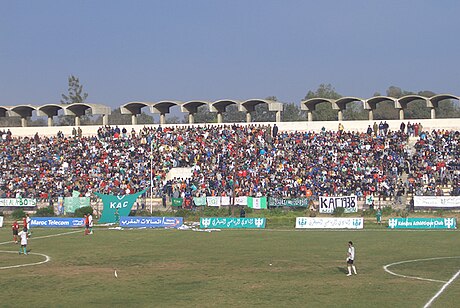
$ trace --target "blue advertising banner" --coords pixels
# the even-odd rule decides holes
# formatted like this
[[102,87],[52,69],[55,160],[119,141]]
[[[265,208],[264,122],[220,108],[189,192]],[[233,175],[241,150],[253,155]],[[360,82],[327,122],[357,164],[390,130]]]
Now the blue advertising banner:
[[183,217],[148,217],[126,216],[121,216],[119,223],[120,227],[133,228],[177,228],[183,225]]
[[84,225],[84,219],[82,218],[67,218],[47,217],[31,217],[30,223],[30,227],[32,228],[36,227],[55,228],[68,228],[83,227]]

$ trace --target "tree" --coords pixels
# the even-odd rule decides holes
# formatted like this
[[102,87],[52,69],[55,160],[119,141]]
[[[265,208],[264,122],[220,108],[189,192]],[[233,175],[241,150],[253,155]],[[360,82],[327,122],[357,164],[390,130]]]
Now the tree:
[[306,112],[306,111],[301,110],[298,104],[290,103],[288,103],[283,105],[283,121],[305,121],[307,117]]
[[[304,98],[304,100],[315,98],[323,98],[335,100],[340,98],[343,96],[338,93],[334,89],[331,84],[321,84],[316,91],[308,91],[307,95]],[[337,120],[337,111],[332,109],[331,104],[327,103],[321,103],[316,106],[316,111],[313,111],[313,117],[317,120],[323,121],[326,120]]]
[[[61,103],[64,104],[85,103],[88,96],[88,94],[83,91],[83,85],[81,85],[79,79],[73,75],[68,77],[68,95],[61,94]],[[58,125],[66,126],[70,126],[74,125],[74,117],[70,116],[60,115],[58,118]],[[92,115],[90,113],[87,115],[85,115],[80,119],[82,124],[87,124],[91,122],[88,116]]]
[[80,85],[80,83],[79,78],[78,78],[73,75],[71,75],[68,79],[68,93],[67,95],[63,94],[60,96],[62,96],[61,103],[63,104],[84,103],[85,103],[86,99],[88,96],[88,94],[83,92],[83,85]]
[[[197,112],[194,116],[194,122],[197,123],[216,123],[217,121],[217,117],[216,113],[210,112],[209,111],[208,106],[204,105],[197,108]],[[187,124],[188,122],[188,115],[185,115],[184,120]]]

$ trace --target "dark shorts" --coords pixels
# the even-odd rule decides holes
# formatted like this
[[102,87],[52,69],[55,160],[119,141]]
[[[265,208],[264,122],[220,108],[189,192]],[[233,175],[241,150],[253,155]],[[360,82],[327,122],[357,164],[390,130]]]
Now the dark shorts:
[[85,227],[87,229],[89,229],[89,224],[86,224]]
[[347,262],[347,264],[353,264],[354,260],[348,259]]
[[14,229],[13,231],[13,235],[18,235],[18,230]]

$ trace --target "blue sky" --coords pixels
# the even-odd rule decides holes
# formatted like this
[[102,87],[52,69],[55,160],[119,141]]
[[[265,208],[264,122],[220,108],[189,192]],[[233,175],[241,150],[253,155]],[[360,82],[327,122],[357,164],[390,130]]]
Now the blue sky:
[[192,100],[245,99],[275,96],[282,102],[299,103],[309,90],[316,90],[321,83],[331,83],[339,93],[345,96],[370,97],[377,91],[383,93],[392,85],[416,92],[423,90],[460,95],[460,56],[459,23],[460,1],[363,1],[224,0],[104,1],[25,1],[0,0],[0,105],[58,103],[62,93],[66,93],[68,75],[77,75],[89,96],[87,102],[101,103],[116,108],[129,101]]

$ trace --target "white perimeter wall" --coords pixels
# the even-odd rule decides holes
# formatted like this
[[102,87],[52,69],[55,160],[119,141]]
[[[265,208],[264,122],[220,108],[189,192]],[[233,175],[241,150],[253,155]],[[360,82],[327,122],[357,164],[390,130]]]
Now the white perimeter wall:
[[[277,124],[280,131],[320,131],[323,126],[328,130],[337,130],[339,121],[303,121],[301,122],[265,122],[237,123],[240,125],[272,125]],[[453,118],[451,119],[421,119],[391,120],[387,120],[390,130],[399,130],[401,122],[421,123],[424,130],[460,130],[460,118]],[[40,136],[47,136],[56,135],[58,131],[62,131],[66,135],[71,135],[74,126],[55,126],[51,127],[9,127],[14,137],[21,136],[33,136],[37,131]],[[342,121],[345,131],[353,131],[366,132],[368,125],[373,126],[375,121],[378,125],[381,120],[369,121]],[[96,135],[98,129],[101,125],[95,126],[80,126],[84,136]],[[168,124],[162,125],[162,127],[175,126],[175,127],[215,125],[233,125],[233,123],[211,124],[206,124],[200,123],[198,124]],[[143,126],[152,127],[158,127],[160,124],[151,124],[143,125],[119,125],[120,129],[125,126],[130,134],[133,127],[138,132]],[[9,128],[0,128],[2,130]],[[114,127],[115,125],[110,125]]]

